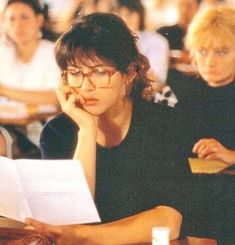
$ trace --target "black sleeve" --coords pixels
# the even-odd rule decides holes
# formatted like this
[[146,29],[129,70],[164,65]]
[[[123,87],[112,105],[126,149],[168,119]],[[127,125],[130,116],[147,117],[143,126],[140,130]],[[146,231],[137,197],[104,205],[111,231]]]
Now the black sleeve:
[[46,123],[41,134],[40,141],[40,145],[41,155],[43,159],[71,159],[73,156],[75,149],[77,141],[77,129],[74,123],[69,118],[62,114],[51,120]]

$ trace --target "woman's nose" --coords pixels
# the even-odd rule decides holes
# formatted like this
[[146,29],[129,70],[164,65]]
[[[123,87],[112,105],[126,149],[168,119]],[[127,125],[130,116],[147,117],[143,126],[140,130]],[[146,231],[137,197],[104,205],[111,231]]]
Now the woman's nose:
[[89,76],[84,76],[83,81],[81,88],[82,89],[86,91],[94,90],[95,88],[94,84],[91,82]]
[[216,63],[216,58],[214,53],[208,53],[208,54],[205,59],[205,64],[208,66],[214,66]]

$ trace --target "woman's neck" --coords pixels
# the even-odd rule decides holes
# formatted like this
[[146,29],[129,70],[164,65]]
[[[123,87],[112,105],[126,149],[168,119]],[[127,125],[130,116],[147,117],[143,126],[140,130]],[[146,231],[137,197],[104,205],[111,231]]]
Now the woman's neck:
[[39,39],[29,42],[20,44],[16,46],[17,54],[17,59],[24,63],[29,63],[33,57],[36,50],[39,44]]
[[127,134],[130,126],[132,115],[132,101],[128,100],[124,102],[123,101],[114,106],[111,110],[99,117],[97,123],[98,123],[97,142],[101,145],[109,148],[115,146],[119,144],[123,141]]

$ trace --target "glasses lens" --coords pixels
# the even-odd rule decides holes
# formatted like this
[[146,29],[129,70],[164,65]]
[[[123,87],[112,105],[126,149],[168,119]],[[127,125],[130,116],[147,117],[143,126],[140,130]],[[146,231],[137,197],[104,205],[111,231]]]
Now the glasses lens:
[[101,69],[96,69],[91,71],[91,72],[84,74],[79,68],[71,67],[72,68],[68,68],[63,74],[63,77],[64,83],[72,87],[81,87],[83,84],[85,79],[88,79],[90,83],[94,86],[98,88],[105,88],[109,87],[110,77],[116,72],[112,71],[109,71]]
[[95,86],[100,88],[104,87],[108,87],[109,85],[109,80],[110,78],[108,73],[106,72],[100,73],[95,71],[91,73],[90,78],[90,82]]
[[66,81],[67,79],[67,84],[72,87],[81,87],[83,80],[83,75],[81,71],[77,69],[69,69],[67,70],[67,74]]

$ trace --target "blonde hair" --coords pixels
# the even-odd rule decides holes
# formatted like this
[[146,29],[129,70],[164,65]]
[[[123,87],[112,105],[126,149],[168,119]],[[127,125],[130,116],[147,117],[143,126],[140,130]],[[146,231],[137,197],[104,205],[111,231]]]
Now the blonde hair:
[[190,50],[192,55],[194,50],[202,46],[204,47],[208,47],[214,43],[231,48],[235,48],[235,7],[220,7],[216,8],[212,8],[200,14],[195,16],[193,20],[189,26],[187,34],[185,40],[185,45],[188,50]]

